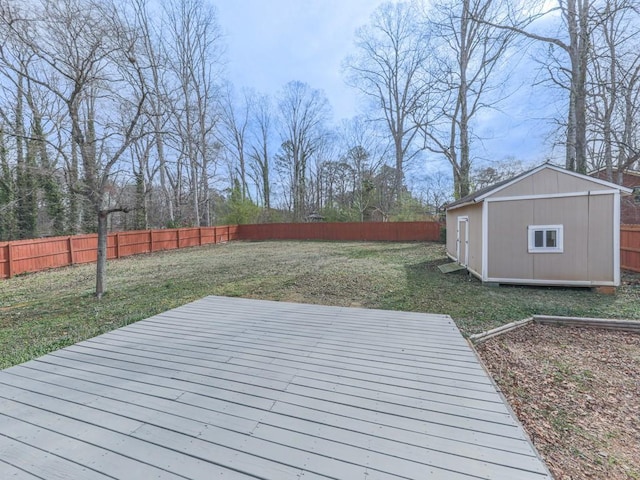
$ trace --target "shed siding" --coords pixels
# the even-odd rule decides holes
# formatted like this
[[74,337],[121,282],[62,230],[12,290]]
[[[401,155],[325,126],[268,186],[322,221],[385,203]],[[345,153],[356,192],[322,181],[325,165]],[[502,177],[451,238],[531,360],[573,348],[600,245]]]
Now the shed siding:
[[469,250],[468,267],[478,273],[482,273],[482,204],[478,204],[459,208],[448,211],[446,217],[447,239],[447,252],[451,257],[456,258],[456,243],[457,237],[456,233],[458,217],[468,216],[469,220],[468,224],[469,246]]
[[533,259],[534,268],[532,277],[523,277],[541,280],[564,280],[579,281],[588,279],[587,255],[588,251],[588,228],[589,220],[588,209],[589,197],[577,197],[536,200],[532,202],[534,206],[534,225],[563,225],[564,245],[564,253],[543,253],[529,254]]
[[589,225],[589,241],[588,245],[589,271],[589,280],[594,281],[610,281],[615,278],[614,265],[614,249],[620,247],[613,245],[613,238],[614,220],[613,216],[615,196],[613,195],[590,196],[589,211],[590,220]]
[[489,202],[488,207],[488,276],[494,278],[533,278],[533,257],[527,253],[527,226],[533,223],[534,215],[534,206],[532,201],[522,200],[524,201],[496,202]]
[[510,186],[502,189],[489,196],[488,198],[508,197],[513,196],[532,195],[555,194],[603,190],[608,190],[608,187],[586,179],[580,178],[570,174],[550,169],[544,169],[536,173],[522,179]]
[[[488,221],[489,237],[488,260],[488,274],[489,278],[546,280],[557,281],[614,281],[613,262],[613,195],[599,195],[576,197],[489,202]],[[532,225],[552,225],[563,224],[564,244],[564,253],[528,253],[527,236],[527,226]]]

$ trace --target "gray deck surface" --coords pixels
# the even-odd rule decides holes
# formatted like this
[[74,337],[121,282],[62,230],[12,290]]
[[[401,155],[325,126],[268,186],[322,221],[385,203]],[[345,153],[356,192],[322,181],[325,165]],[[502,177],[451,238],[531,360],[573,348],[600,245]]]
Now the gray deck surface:
[[0,478],[89,479],[346,479],[542,479],[551,477],[449,316],[298,304],[217,297],[209,297],[0,372]]

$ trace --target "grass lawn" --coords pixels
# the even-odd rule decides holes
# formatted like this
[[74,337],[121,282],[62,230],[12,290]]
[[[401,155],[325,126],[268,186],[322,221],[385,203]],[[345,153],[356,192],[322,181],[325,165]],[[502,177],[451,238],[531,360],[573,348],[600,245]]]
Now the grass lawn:
[[107,295],[99,302],[93,296],[95,265],[77,266],[22,276],[0,282],[0,368],[4,368],[208,295],[221,295],[334,305],[441,313],[451,315],[464,334],[471,334],[535,314],[550,314],[640,319],[640,275],[629,276],[616,295],[597,294],[587,289],[536,288],[524,287],[487,287],[463,273],[441,274],[436,266],[446,262],[443,245],[424,243],[234,242],[228,244],[137,256],[108,263]]

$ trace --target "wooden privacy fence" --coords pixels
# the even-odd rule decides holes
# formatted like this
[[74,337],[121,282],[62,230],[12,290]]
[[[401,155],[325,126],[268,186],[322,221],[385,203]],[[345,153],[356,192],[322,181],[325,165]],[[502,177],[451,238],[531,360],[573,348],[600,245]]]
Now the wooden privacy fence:
[[620,260],[621,268],[632,271],[640,272],[640,225],[622,225],[620,235]]
[[440,224],[436,222],[375,222],[329,223],[320,222],[316,223],[292,223],[270,224],[239,225],[239,237],[243,240],[321,240],[344,241],[438,241],[440,237]]
[[[0,278],[8,278],[26,272],[33,272],[70,265],[95,262],[97,258],[97,234],[82,235],[14,241],[0,244]],[[126,231],[109,234],[107,244],[107,259],[115,259],[138,254],[225,242],[238,239],[238,226],[228,226],[170,229],[138,231]]]
[[[371,223],[327,223],[242,225],[136,231],[126,231],[109,234],[107,245],[107,259],[114,259],[138,254],[238,240],[309,240],[362,241],[438,241],[440,233],[440,225],[435,222],[373,222]],[[33,272],[76,264],[96,262],[97,253],[97,234],[82,235],[26,240],[0,243],[0,279],[7,278],[26,272]]]
[[[440,225],[436,222],[367,222],[363,223],[323,223],[243,225],[120,232],[109,234],[107,246],[109,260],[137,254],[218,243],[236,240],[322,240],[347,241],[440,241]],[[0,243],[0,279],[24,273],[77,264],[95,262],[97,254],[97,234],[25,240]],[[621,268],[632,271],[640,272],[640,225],[621,225]]]

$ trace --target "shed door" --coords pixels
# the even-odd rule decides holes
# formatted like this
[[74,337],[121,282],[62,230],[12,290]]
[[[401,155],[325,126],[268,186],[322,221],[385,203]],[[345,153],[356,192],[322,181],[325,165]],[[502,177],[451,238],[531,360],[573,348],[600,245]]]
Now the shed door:
[[468,233],[468,217],[458,217],[457,230],[457,258],[459,264],[466,267],[468,264],[468,254],[469,250]]

